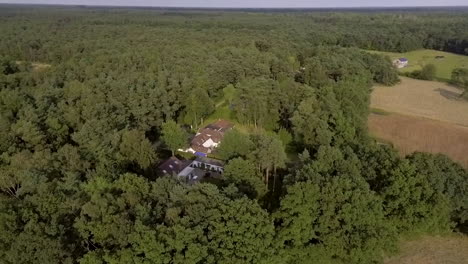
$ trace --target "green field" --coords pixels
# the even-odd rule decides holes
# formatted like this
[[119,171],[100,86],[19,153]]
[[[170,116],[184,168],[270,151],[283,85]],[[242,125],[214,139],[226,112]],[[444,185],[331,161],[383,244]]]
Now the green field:
[[[448,81],[451,77],[451,73],[454,68],[459,68],[461,67],[468,68],[468,56],[454,54],[440,51],[423,49],[404,53],[380,52],[378,51],[368,51],[374,53],[388,55],[392,60],[403,57],[408,58],[409,62],[409,66],[404,68],[400,69],[401,72],[410,72],[416,70],[420,70],[424,65],[429,64],[434,64],[437,70],[436,75],[437,79]],[[444,56],[444,58],[436,59],[436,56]]]

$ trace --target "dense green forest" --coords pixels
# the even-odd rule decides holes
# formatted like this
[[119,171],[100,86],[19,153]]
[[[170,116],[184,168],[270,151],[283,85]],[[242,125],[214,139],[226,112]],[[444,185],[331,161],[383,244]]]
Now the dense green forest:
[[[396,252],[399,238],[413,234],[428,234],[464,231],[468,222],[468,171],[445,156],[420,153],[402,157],[391,147],[378,144],[368,135],[366,123],[372,84],[393,85],[399,80],[390,58],[368,53],[362,50],[407,51],[424,47],[468,55],[468,12],[271,12],[84,8],[4,6],[0,8],[0,263],[330,263],[381,263],[384,255]],[[157,176],[156,166],[179,147],[180,138],[187,136],[214,112],[220,99],[227,100],[237,122],[255,128],[250,134],[235,130],[228,132],[217,155],[227,162],[224,180],[188,185],[168,176]]]

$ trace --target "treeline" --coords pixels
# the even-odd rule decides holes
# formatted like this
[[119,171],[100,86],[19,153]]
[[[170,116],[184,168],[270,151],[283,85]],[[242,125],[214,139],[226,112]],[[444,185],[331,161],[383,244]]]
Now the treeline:
[[[445,14],[371,14],[202,13],[196,12],[174,13],[100,9],[94,10],[5,8],[0,11],[1,50],[0,72],[0,259],[2,263],[308,263],[379,263],[384,254],[396,249],[398,238],[409,233],[432,233],[459,230],[468,222],[468,172],[445,156],[418,153],[402,158],[393,149],[376,144],[367,134],[366,124],[372,83],[391,85],[399,80],[389,58],[369,54],[354,47],[340,47],[337,41],[343,33],[323,27],[326,22],[345,28],[363,29],[357,20],[386,22],[388,17],[417,17],[420,21],[441,20],[440,27],[466,20],[462,14],[449,19]],[[168,134],[183,138],[185,129],[194,129],[213,112],[220,98],[226,100],[235,120],[258,128],[258,133],[247,135],[235,130],[227,134],[216,154],[227,162],[223,181],[187,185],[169,177],[158,177],[155,171],[157,164],[179,145],[179,140],[170,141]],[[361,33],[371,39],[373,33]]]
[[[115,39],[114,45],[120,46],[124,43],[136,47],[152,42],[181,45],[188,44],[186,40],[203,42],[206,48],[210,47],[214,42],[235,43],[237,47],[245,45],[246,36],[250,36],[264,44],[262,48],[279,50],[294,49],[298,52],[311,45],[335,45],[375,50],[402,52],[424,48],[439,50],[460,54],[468,54],[468,36],[466,30],[468,23],[465,12],[446,12],[442,10],[434,12],[367,12],[359,13],[343,12],[295,12],[291,13],[281,12],[266,13],[193,11],[179,12],[163,10],[97,9],[24,8],[11,6],[3,6],[0,19],[3,23],[1,48],[1,52],[30,61],[59,61],[73,56],[90,55],[89,51],[95,48],[107,49],[98,43],[100,38]],[[23,32],[21,42],[17,41],[16,32]],[[92,36],[94,41],[84,43],[84,40]],[[155,38],[155,35],[165,35],[164,39]],[[101,35],[103,29],[107,29],[107,34]],[[168,30],[172,32],[171,36],[166,36]],[[6,18],[17,17],[14,21]],[[216,38],[220,35],[224,35],[222,39]],[[34,23],[29,22],[34,18]]]

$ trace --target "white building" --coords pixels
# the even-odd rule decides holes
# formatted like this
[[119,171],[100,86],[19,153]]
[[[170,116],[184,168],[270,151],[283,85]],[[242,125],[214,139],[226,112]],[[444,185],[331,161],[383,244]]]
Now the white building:
[[400,58],[398,59],[397,59],[393,61],[393,65],[398,68],[403,68],[408,66],[409,60],[406,58]]

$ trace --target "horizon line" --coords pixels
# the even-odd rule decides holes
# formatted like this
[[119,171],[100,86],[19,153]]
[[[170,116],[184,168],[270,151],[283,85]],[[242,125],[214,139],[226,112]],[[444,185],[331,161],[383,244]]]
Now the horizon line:
[[104,5],[82,4],[50,3],[4,3],[0,2],[0,5],[25,6],[47,6],[70,7],[106,7],[129,8],[158,8],[165,9],[163,8],[172,9],[234,9],[271,9],[293,10],[310,9],[380,9],[404,9],[427,8],[458,8],[456,7],[468,8],[468,4],[466,5],[444,5],[412,6],[347,6],[325,7],[220,7],[212,6],[214,7],[192,6],[168,6],[146,5]]

